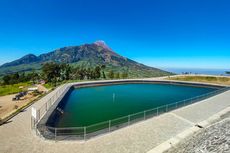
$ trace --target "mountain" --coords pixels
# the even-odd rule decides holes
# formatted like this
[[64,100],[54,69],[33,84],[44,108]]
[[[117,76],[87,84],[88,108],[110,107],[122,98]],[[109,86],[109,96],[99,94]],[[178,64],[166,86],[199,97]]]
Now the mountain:
[[68,63],[73,66],[93,67],[93,66],[105,64],[107,72],[112,69],[117,72],[128,72],[130,77],[149,77],[169,75],[173,74],[159,69],[147,66],[124,57],[120,55],[115,52],[103,41],[97,41],[91,44],[86,44],[79,46],[72,46],[60,48],[48,53],[37,56],[32,54],[29,54],[17,60],[4,64],[0,66],[0,75],[3,75],[11,73],[20,72],[25,72],[33,70],[40,70],[43,63],[50,62],[55,62],[62,63],[60,62]]

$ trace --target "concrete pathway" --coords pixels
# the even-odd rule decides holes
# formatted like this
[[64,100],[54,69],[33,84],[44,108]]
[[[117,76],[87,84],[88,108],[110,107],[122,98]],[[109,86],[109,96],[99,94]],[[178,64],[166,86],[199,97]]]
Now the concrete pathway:
[[207,127],[202,129],[191,136],[180,142],[179,144],[172,147],[167,151],[164,153],[229,153],[230,151],[230,113],[227,113],[227,114],[221,117],[219,121],[218,119],[217,122]]
[[[31,115],[31,106],[13,118],[7,123],[1,126],[0,127],[0,153],[39,153],[43,152],[48,153],[68,153],[70,152],[87,153],[144,153],[149,151],[164,142],[170,139],[191,128],[196,124],[205,120],[226,108],[230,106],[230,91],[226,92],[202,101],[168,113],[147,120],[113,132],[108,134],[102,135],[84,142],[74,141],[62,141],[56,142],[42,139],[35,134],[31,129],[30,123]],[[40,107],[53,93],[53,92],[48,95],[37,102],[33,106]]]

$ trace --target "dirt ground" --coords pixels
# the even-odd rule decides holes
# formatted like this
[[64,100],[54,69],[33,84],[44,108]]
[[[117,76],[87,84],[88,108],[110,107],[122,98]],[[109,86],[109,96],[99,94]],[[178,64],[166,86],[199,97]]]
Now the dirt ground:
[[[14,112],[18,109],[28,104],[40,96],[35,96],[31,93],[28,93],[27,95],[23,97],[19,100],[15,101],[12,100],[13,96],[14,98],[16,94],[9,95],[3,96],[0,97],[0,119],[2,119],[8,116]],[[44,93],[48,92],[48,91],[45,87],[41,85],[37,85],[38,89],[38,91],[42,91]]]
[[21,99],[17,101],[12,101],[12,98],[17,94],[12,94],[14,95],[9,95],[0,97],[0,118],[2,119],[8,116],[15,111],[20,108],[26,105],[30,102],[37,98],[38,96],[29,95],[29,94],[24,97]]

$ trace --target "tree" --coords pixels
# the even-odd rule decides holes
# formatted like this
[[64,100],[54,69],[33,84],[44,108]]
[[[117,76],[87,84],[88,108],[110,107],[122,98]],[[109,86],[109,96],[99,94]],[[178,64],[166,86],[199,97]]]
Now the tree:
[[103,71],[106,67],[107,66],[103,64],[102,66],[101,64],[101,68]]
[[87,70],[83,68],[80,68],[78,71],[79,79],[82,80],[86,78],[87,76],[86,77]]
[[123,72],[121,76],[123,79],[128,78],[128,73],[127,72]]
[[114,79],[114,74],[113,70],[110,70],[108,74],[108,76],[110,79]]
[[104,71],[102,71],[102,75],[103,79],[106,79],[106,76]]
[[120,77],[120,73],[118,72],[119,73],[115,73],[114,77],[117,79],[121,78]]
[[101,68],[98,66],[96,66],[94,70],[95,75],[95,79],[99,79],[101,75]]
[[68,64],[62,63],[60,66],[60,76],[62,81],[65,80],[69,80],[70,79],[70,75],[72,70],[72,67]]
[[18,72],[14,73],[11,77],[11,84],[13,84],[17,83],[21,80],[20,77],[19,73]]
[[229,75],[230,75],[230,71],[226,71],[225,73]]
[[30,72],[27,76],[27,80],[29,80],[33,82],[34,85],[39,79],[39,74],[37,73],[33,70],[31,74]]
[[[14,84],[18,83],[22,81],[24,82],[25,78],[24,80],[24,74],[23,75],[20,76],[18,72],[17,73],[5,75],[2,79],[3,79],[3,84],[7,85],[10,84]],[[23,78],[22,80],[21,76],[23,77]]]
[[3,79],[3,84],[7,85],[10,84],[11,79],[10,76],[11,75],[5,75],[4,77],[3,75],[2,81]]
[[79,73],[80,69],[79,67],[76,67],[72,69],[71,75],[71,79],[81,80],[80,79],[81,77]]
[[24,72],[23,72],[19,75],[18,73],[16,77],[15,75],[15,79],[18,79],[18,82],[24,82],[29,80],[28,77],[26,77]]
[[106,65],[101,65],[102,75],[103,79],[106,79],[106,76],[104,71],[106,67]]
[[52,62],[50,63],[46,63],[42,66],[42,70],[44,74],[45,78],[48,82],[54,83],[55,87],[57,82],[60,78],[61,74],[60,75],[61,69],[61,68],[59,64]]
[[88,69],[85,69],[85,74],[86,78],[90,80],[91,79],[93,78],[93,74],[91,69],[90,68],[86,68]]

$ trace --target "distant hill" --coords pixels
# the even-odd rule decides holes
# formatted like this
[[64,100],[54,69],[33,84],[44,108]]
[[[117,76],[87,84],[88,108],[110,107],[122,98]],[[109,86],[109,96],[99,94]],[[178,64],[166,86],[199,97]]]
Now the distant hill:
[[48,62],[68,63],[73,66],[93,67],[97,65],[102,65],[102,64],[106,65],[106,70],[108,71],[112,69],[116,72],[128,72],[130,77],[147,77],[162,76],[169,75],[173,74],[159,69],[147,66],[124,57],[114,52],[111,48],[106,45],[104,41],[97,41],[91,44],[86,44],[79,46],[73,46],[60,48],[48,53],[37,56],[32,54],[25,55],[25,56],[17,60],[4,64],[0,66],[0,75],[3,75],[18,72],[27,72],[33,70],[40,70],[43,63]]

